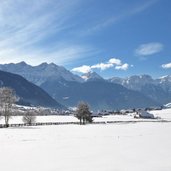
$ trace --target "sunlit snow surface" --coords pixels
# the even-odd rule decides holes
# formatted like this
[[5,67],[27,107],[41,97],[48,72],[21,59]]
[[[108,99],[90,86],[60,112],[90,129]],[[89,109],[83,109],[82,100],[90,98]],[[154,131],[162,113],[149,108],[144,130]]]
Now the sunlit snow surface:
[[[30,127],[16,128],[0,129],[0,170],[5,171],[97,171],[171,171],[171,123],[152,122],[146,123],[138,122],[140,123],[116,124],[109,124],[87,125],[83,126],[77,125],[66,125],[48,126]],[[57,116],[59,117],[51,116],[38,117],[36,121],[43,121],[47,122],[54,121],[78,121],[71,116]],[[168,120],[171,120],[171,109],[160,111],[153,111],[154,114]],[[109,116],[104,118],[98,118],[95,120],[125,120],[133,119],[132,116]],[[12,119],[10,123],[14,122],[18,122],[22,119],[18,117]]]

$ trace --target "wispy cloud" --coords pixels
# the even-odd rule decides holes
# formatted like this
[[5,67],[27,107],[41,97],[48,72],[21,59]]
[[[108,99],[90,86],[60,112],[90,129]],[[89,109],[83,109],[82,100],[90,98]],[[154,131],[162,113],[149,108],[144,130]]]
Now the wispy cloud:
[[130,11],[130,15],[132,15],[140,13],[154,5],[159,1],[161,0],[149,0],[145,2],[143,2],[143,3],[138,5],[131,10]]
[[164,69],[171,69],[171,63],[166,63],[168,64],[163,64],[162,67]]
[[82,73],[86,73],[90,72],[94,69],[96,69],[105,70],[113,67],[117,70],[127,70],[129,68],[129,64],[126,63],[122,64],[122,61],[120,59],[114,58],[112,58],[107,61],[108,62],[102,63],[98,63],[94,65],[89,66],[87,65],[83,65],[79,67],[74,68],[70,71]]
[[[153,5],[158,0],[151,0],[135,7],[129,9],[122,13],[121,11],[116,15],[101,17],[104,13],[102,12],[96,17],[90,19],[90,23],[85,21],[80,18],[80,14],[84,13],[85,9],[83,1],[77,0],[68,1],[60,0],[41,0],[37,1],[33,0],[25,1],[27,0],[1,0],[0,7],[0,63],[19,62],[23,60],[30,64],[35,65],[45,61],[50,62],[54,62],[61,65],[75,61],[78,59],[85,58],[93,55],[99,53],[99,50],[90,43],[82,40],[80,36],[77,40],[77,36],[79,32],[83,31],[83,35],[85,36],[88,29],[92,34],[95,31],[103,29],[127,17],[143,11]],[[109,61],[106,63],[99,63],[91,67],[102,69],[101,70],[112,67],[115,65],[122,65],[117,61]],[[87,21],[92,14],[89,14],[85,20]]]
[[94,48],[85,44],[78,43],[74,43],[66,39],[62,39],[61,35],[62,35],[64,31],[67,32],[67,30],[72,28],[72,24],[69,21],[76,15],[78,7],[80,4],[80,0],[74,0],[70,2],[59,0],[58,1],[54,0],[49,1],[45,0],[41,0],[37,1],[33,0],[26,1],[22,0],[1,0],[0,11],[0,59],[1,63],[16,62],[23,60],[34,65],[46,61],[55,62],[59,64],[63,64],[77,59],[84,55],[87,55],[91,53],[95,53]]
[[164,46],[163,44],[156,42],[152,42],[154,43],[149,43],[140,45],[135,51],[135,54],[139,56],[146,56],[155,54],[163,50]]
[[99,64],[92,65],[91,68],[94,69],[106,70],[107,69],[113,67],[113,64],[109,63],[97,63]]
[[58,65],[62,65],[71,63],[73,60],[77,60],[80,59],[80,56],[88,56],[91,54],[96,53],[95,51],[88,47],[84,46],[85,47],[71,45],[62,46],[56,47],[55,46],[55,50],[51,49],[38,49],[34,50],[30,49],[22,50],[24,49],[11,49],[7,48],[0,51],[0,62],[4,64],[5,63],[13,62],[16,63],[22,61],[24,61],[32,65],[37,65],[43,62],[54,62],[58,64]]
[[122,10],[124,11],[120,11],[120,13],[110,16],[106,17],[101,17],[103,16],[99,17],[102,18],[99,22],[99,19],[97,23],[96,21],[95,24],[88,28],[86,31],[84,29],[84,35],[85,33],[87,34],[91,34],[98,31],[115,24],[127,18],[135,15],[144,11],[152,6],[160,0],[149,0],[147,1],[146,1],[142,3],[135,6],[136,5],[132,6],[128,6],[130,7],[127,9]]

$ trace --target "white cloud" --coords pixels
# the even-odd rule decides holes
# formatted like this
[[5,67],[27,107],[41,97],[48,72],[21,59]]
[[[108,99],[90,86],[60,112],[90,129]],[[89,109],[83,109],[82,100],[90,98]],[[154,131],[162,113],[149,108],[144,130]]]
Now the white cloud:
[[[114,67],[115,67],[116,70],[126,70],[130,67],[129,66],[127,63],[123,64],[122,65],[122,61],[120,59],[114,58],[112,58],[107,61],[108,62],[103,63],[99,63],[94,65],[88,66],[89,65],[84,65],[80,67],[73,68],[71,71],[83,73],[87,73],[93,70],[93,69],[97,69],[104,70]],[[133,67],[132,64],[131,67]]]
[[99,63],[91,66],[92,69],[97,69],[106,70],[106,69],[114,67],[116,65],[122,65],[122,63],[120,59],[115,58],[111,58],[110,60],[109,58],[109,61],[105,63]]
[[167,69],[171,69],[171,63],[166,63],[168,64],[164,64],[163,63],[162,68]]
[[105,70],[109,68],[113,67],[113,64],[109,63],[101,63],[93,65],[90,67],[93,69],[98,69]]
[[129,66],[126,62],[125,64],[118,66],[115,67],[116,70],[126,70],[130,67]]
[[156,42],[152,42],[154,43],[149,43],[140,45],[135,51],[135,54],[139,56],[145,56],[152,55],[161,51],[162,51],[164,46],[163,45],[163,44]]
[[84,66],[77,67],[72,69],[71,71],[83,73],[86,73],[91,72],[91,67],[87,65],[82,65]]
[[122,64],[121,60],[116,58],[112,58],[108,61],[110,64],[121,65]]

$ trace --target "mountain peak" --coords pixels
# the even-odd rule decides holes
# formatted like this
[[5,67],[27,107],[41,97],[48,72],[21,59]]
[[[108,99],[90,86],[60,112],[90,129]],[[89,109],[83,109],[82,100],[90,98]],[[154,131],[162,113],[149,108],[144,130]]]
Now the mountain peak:
[[48,67],[46,66],[55,67],[59,67],[54,63],[53,62],[51,63],[44,62],[39,65],[37,66],[43,66]]
[[28,64],[24,61],[20,61],[22,62],[16,63],[16,65],[23,66],[27,66]]
[[[16,66],[14,67],[19,66],[29,66],[33,67],[33,65],[31,65],[24,61],[20,61],[22,62],[13,62],[4,64],[0,64],[2,66]],[[45,63],[46,63],[46,62],[45,61]],[[43,63],[42,62],[42,64],[43,64]],[[41,65],[41,64],[40,63],[40,65]]]
[[58,66],[54,63],[52,62],[48,65],[54,66]]
[[46,62],[44,62],[39,65],[37,66],[47,66],[49,64]]
[[81,77],[86,81],[90,81],[99,80],[104,80],[102,77],[95,72],[89,72],[85,74],[84,73]]

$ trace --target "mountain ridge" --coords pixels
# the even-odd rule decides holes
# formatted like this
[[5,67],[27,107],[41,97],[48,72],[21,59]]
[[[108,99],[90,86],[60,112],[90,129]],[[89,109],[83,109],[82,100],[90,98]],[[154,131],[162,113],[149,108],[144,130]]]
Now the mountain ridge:
[[64,79],[70,81],[76,81],[81,82],[83,81],[81,77],[78,76],[71,73],[70,71],[66,70],[63,66],[59,66],[53,63],[48,64],[48,63],[45,62],[40,64],[41,65],[33,66],[29,65],[23,61],[22,62],[14,64],[15,63],[5,64],[0,64],[0,70],[13,73],[16,74],[18,74],[22,76],[28,80],[29,81],[39,86],[43,83],[47,81],[49,79],[54,79],[54,80],[63,78]]
[[121,85],[131,90],[135,90],[140,92],[145,95],[154,100],[163,103],[161,104],[169,103],[171,100],[171,75],[164,76],[156,79],[153,79],[151,76],[147,75],[134,75],[134,76],[123,78],[114,77],[108,80],[110,82],[116,83]]
[[0,87],[9,87],[15,90],[16,94],[20,97],[20,99],[19,103],[26,104],[28,104],[36,106],[40,106],[57,108],[61,109],[65,106],[63,106],[50,97],[50,95],[42,89],[39,87],[28,81],[21,76],[16,74],[8,73],[10,72],[0,71]]

